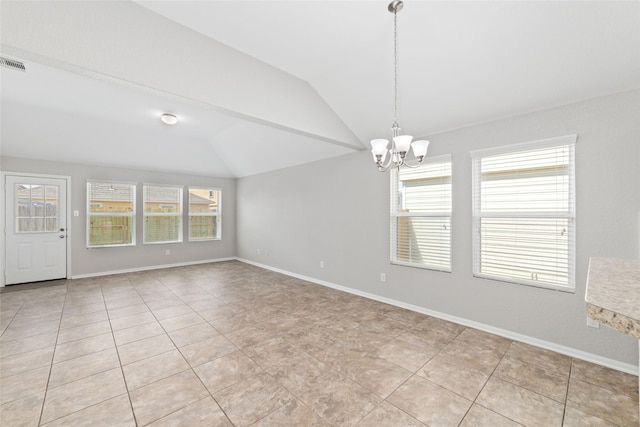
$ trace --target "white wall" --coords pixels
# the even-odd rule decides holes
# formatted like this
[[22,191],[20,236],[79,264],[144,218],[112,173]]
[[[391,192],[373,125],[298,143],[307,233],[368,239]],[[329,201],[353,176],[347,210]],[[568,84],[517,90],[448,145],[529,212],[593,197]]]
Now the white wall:
[[[432,136],[431,155],[453,153],[453,231],[452,274],[392,265],[389,261],[389,175],[376,172],[369,152],[361,152],[330,160],[239,179],[237,191],[238,256],[247,260],[345,287],[468,320],[590,354],[631,366],[638,363],[637,340],[602,326],[598,329],[586,328],[584,296],[589,256],[639,258],[640,227],[640,91],[633,91]],[[576,152],[577,220],[576,293],[568,293],[511,284],[472,277],[471,246],[471,173],[470,150],[578,133]],[[380,282],[380,272],[387,274],[387,283]]]
[[[66,163],[51,162],[4,156],[0,158],[1,169],[6,172],[32,173],[71,176],[71,186],[69,193],[71,200],[71,210],[78,210],[80,215],[71,219],[69,230],[71,238],[71,276],[80,276],[172,264],[189,263],[234,257],[236,253],[236,179],[188,175],[91,166]],[[184,243],[143,245],[142,190],[143,183],[203,186],[222,189],[222,241],[187,242],[187,227],[183,230]],[[132,247],[86,248],[86,179],[123,181],[137,183],[137,212],[136,223],[137,245]],[[165,255],[165,249],[170,249],[170,256]],[[183,218],[183,226],[187,225]]]

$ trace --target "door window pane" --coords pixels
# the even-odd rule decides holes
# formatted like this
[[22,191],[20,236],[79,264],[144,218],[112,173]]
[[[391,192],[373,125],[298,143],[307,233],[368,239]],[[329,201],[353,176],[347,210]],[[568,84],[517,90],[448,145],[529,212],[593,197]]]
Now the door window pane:
[[16,221],[16,233],[51,232],[58,232],[58,187],[34,184],[15,184],[15,191]]

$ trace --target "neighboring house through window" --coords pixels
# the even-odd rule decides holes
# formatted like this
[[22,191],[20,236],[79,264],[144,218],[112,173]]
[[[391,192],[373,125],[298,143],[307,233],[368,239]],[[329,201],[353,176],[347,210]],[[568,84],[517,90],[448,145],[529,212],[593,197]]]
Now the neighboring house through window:
[[20,184],[16,184],[15,192],[16,198],[16,233],[26,233],[58,231],[58,186]]
[[143,184],[143,190],[144,218],[143,222],[144,226],[144,244],[157,243],[167,243],[182,242],[182,186]]
[[212,240],[216,240],[221,238],[221,190],[212,188],[201,188],[189,187],[189,241]]
[[136,210],[135,205],[136,185],[127,183],[87,181],[87,244],[88,248],[111,246],[132,246],[136,244],[135,221]]

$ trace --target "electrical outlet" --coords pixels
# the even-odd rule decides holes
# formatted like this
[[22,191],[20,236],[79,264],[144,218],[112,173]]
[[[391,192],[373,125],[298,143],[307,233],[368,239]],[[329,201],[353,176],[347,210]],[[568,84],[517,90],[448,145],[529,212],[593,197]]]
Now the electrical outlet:
[[79,215],[79,211],[78,210],[74,210],[73,212],[73,216],[76,217],[80,216]]
[[171,254],[170,249],[166,249],[165,251],[165,255],[168,256]]
[[320,261],[320,268],[324,268],[325,266],[325,265],[324,261]]
[[382,282],[386,282],[386,275],[385,273],[381,273],[380,276],[380,281]]
[[261,253],[261,249],[259,248],[257,248],[257,255],[260,255]]
[[588,327],[597,328],[599,328],[599,322],[588,317],[587,316],[587,321],[586,323]]

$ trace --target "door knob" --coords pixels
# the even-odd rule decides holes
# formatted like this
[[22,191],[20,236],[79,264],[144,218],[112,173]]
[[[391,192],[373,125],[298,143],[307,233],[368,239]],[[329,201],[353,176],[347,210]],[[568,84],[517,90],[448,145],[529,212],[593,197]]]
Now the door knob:
[[64,235],[60,235],[59,237],[60,239],[64,239],[66,237]]
[[58,231],[63,232],[66,230],[64,228],[59,228],[61,229]]

